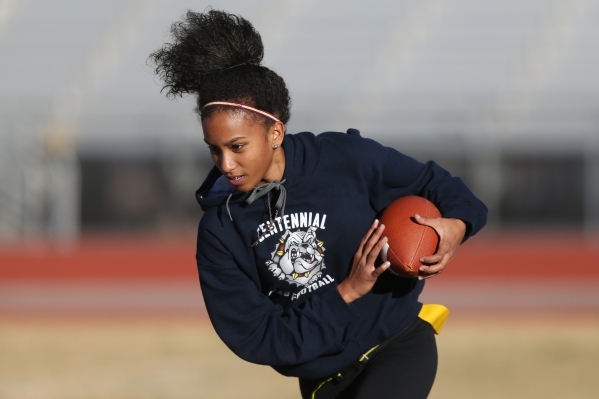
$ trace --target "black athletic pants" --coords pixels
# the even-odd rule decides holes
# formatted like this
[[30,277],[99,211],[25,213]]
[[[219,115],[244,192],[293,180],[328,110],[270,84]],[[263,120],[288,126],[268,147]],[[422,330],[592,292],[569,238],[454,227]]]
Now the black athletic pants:
[[410,326],[400,333],[381,349],[375,353],[358,374],[339,381],[333,378],[328,383],[326,378],[321,380],[305,379],[299,380],[301,394],[303,399],[374,399],[427,399],[435,378],[437,367],[437,351],[434,333],[431,325],[425,321],[417,318]]

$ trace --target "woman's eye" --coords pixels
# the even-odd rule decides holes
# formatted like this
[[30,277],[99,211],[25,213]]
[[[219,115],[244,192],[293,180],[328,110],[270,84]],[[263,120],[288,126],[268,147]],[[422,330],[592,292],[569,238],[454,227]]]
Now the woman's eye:
[[238,151],[242,149],[245,146],[241,144],[235,144],[237,145],[233,145],[232,148],[234,151]]
[[208,146],[208,148],[211,153],[215,153],[217,152],[217,148],[214,146]]

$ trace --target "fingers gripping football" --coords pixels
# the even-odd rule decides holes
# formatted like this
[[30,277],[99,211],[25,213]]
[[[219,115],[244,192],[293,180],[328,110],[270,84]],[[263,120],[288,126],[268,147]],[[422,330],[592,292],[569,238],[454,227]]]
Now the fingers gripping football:
[[414,215],[417,223],[432,227],[436,231],[439,236],[439,243],[437,252],[433,255],[420,258],[420,262],[424,265],[419,268],[419,278],[426,279],[441,273],[453,257],[456,251],[463,239],[466,231],[466,225],[462,220],[449,218],[429,218],[418,215]]
[[338,289],[344,300],[348,303],[352,302],[368,293],[372,288],[378,277],[391,265],[388,261],[377,267],[375,264],[380,253],[387,240],[382,234],[384,230],[385,226],[375,220],[362,240],[356,253],[354,256],[351,269],[347,278],[339,284]]

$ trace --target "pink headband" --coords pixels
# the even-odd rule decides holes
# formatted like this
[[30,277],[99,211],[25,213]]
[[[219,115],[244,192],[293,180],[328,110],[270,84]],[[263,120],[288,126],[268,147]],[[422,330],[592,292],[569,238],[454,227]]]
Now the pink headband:
[[280,122],[280,120],[274,116],[264,111],[259,110],[255,108],[241,104],[236,103],[224,102],[216,101],[218,102],[211,102],[206,104],[201,108],[203,109],[209,106],[218,105],[224,105],[236,107],[247,110],[255,112],[275,121],[276,122]]

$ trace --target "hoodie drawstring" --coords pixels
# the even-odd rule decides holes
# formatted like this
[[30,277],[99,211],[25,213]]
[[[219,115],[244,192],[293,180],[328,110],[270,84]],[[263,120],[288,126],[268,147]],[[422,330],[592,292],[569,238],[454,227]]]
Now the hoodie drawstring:
[[226,209],[227,211],[231,221],[233,221],[229,206],[229,202],[233,194],[232,192],[228,197],[226,201]]
[[286,192],[285,188],[282,184],[287,180],[283,179],[280,183],[278,180],[255,187],[249,197],[245,201],[248,205],[252,203],[256,200],[262,197],[274,189],[275,190],[279,191],[279,196],[275,205],[275,209],[282,217],[284,214],[286,199]]
[[[275,181],[268,183],[255,187],[252,192],[249,196],[245,201],[248,205],[267,194],[274,189],[275,190],[279,191],[279,195],[277,201],[275,205],[276,214],[284,215],[285,206],[286,202],[286,192],[285,188],[282,184],[287,180],[285,178],[281,181],[275,180]],[[226,208],[231,221],[233,221],[229,206],[229,202],[233,194],[232,192],[228,197],[226,201]],[[270,210],[270,202],[268,205]]]

